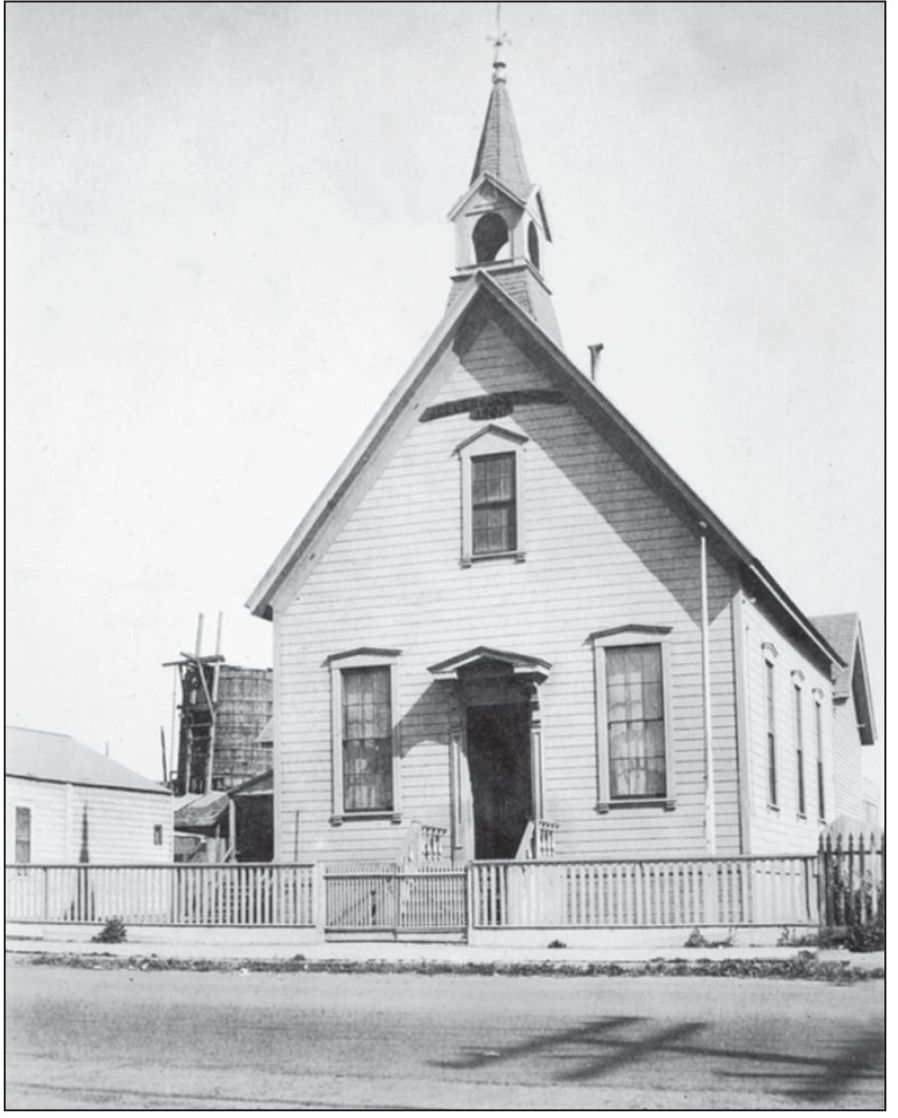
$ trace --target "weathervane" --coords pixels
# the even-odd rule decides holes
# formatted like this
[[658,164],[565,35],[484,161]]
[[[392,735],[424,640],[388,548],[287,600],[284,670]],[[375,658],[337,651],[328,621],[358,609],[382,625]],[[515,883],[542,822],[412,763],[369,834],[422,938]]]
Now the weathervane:
[[494,49],[493,67],[496,70],[505,66],[505,64],[501,57],[501,52],[503,47],[510,44],[511,40],[506,32],[501,29],[501,2],[496,4],[496,31],[495,36],[488,36],[486,40],[493,45]]

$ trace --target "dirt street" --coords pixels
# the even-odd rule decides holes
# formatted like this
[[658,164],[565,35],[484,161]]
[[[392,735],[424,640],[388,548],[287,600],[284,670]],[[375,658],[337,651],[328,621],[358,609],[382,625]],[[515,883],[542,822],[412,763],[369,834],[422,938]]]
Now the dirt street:
[[7,1108],[138,1109],[388,1107],[493,1108],[755,1108],[874,1109],[883,1106],[883,982],[873,980],[846,987],[806,981],[647,977],[544,978],[461,976],[196,973],[76,970],[7,961]]

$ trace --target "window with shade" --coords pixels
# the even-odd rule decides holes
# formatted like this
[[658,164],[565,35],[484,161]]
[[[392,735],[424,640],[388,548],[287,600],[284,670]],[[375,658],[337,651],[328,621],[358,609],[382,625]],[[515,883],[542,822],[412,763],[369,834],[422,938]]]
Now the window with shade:
[[515,551],[517,546],[517,523],[515,470],[515,453],[504,453],[471,457],[472,550],[474,557]]
[[391,671],[390,667],[349,668],[342,671],[342,748],[343,810],[347,812],[388,811],[393,809],[393,759],[392,734]]
[[650,797],[659,798],[667,796],[667,783],[662,656],[660,645],[647,644],[628,647],[610,647],[605,649],[605,666],[608,744],[609,788],[611,799]]

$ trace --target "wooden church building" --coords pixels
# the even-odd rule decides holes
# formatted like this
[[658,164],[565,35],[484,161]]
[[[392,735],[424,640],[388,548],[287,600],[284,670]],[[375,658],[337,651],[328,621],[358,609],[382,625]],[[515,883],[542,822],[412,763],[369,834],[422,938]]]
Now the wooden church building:
[[252,594],[247,607],[273,624],[275,861],[395,862],[421,832],[441,837],[446,862],[524,857],[609,858],[799,853],[815,849],[821,826],[839,815],[860,819],[861,750],[876,738],[860,625],[843,619],[808,619],[786,590],[564,353],[542,264],[550,229],[541,192],[526,169],[501,59],[497,62],[471,183],[450,214],[456,233],[456,262],[447,309],[433,334]]

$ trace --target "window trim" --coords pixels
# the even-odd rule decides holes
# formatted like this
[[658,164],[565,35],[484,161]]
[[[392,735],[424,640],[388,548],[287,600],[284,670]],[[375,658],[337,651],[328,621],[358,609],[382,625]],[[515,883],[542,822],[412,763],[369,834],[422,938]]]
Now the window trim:
[[[330,672],[331,707],[332,795],[332,813],[330,821],[335,827],[356,820],[388,820],[392,823],[401,823],[401,796],[400,735],[398,713],[398,664],[399,650],[362,647],[329,656],[326,661]],[[356,810],[347,809],[344,802],[343,763],[343,670],[386,667],[390,670],[392,807],[388,809]]]
[[[675,810],[672,717],[671,627],[629,624],[595,632],[589,636],[593,649],[595,713],[596,727],[597,798],[595,809],[598,814],[605,814],[613,810],[641,807],[656,808],[661,807],[667,811]],[[665,796],[611,797],[610,746],[608,727],[606,649],[623,647],[654,645],[660,647],[661,657],[665,770]]]
[[[525,498],[523,458],[527,437],[493,424],[488,424],[456,447],[455,451],[460,461],[462,521],[461,566],[466,568],[478,563],[511,558],[521,563],[526,557],[524,504]],[[514,472],[514,501],[516,536],[514,549],[475,555],[473,549],[473,516],[472,459],[500,454],[513,454]]]
[[764,665],[764,716],[767,768],[767,805],[769,810],[779,812],[778,794],[779,790],[777,748],[777,714],[775,665],[778,654],[776,647],[766,641],[762,646]]

